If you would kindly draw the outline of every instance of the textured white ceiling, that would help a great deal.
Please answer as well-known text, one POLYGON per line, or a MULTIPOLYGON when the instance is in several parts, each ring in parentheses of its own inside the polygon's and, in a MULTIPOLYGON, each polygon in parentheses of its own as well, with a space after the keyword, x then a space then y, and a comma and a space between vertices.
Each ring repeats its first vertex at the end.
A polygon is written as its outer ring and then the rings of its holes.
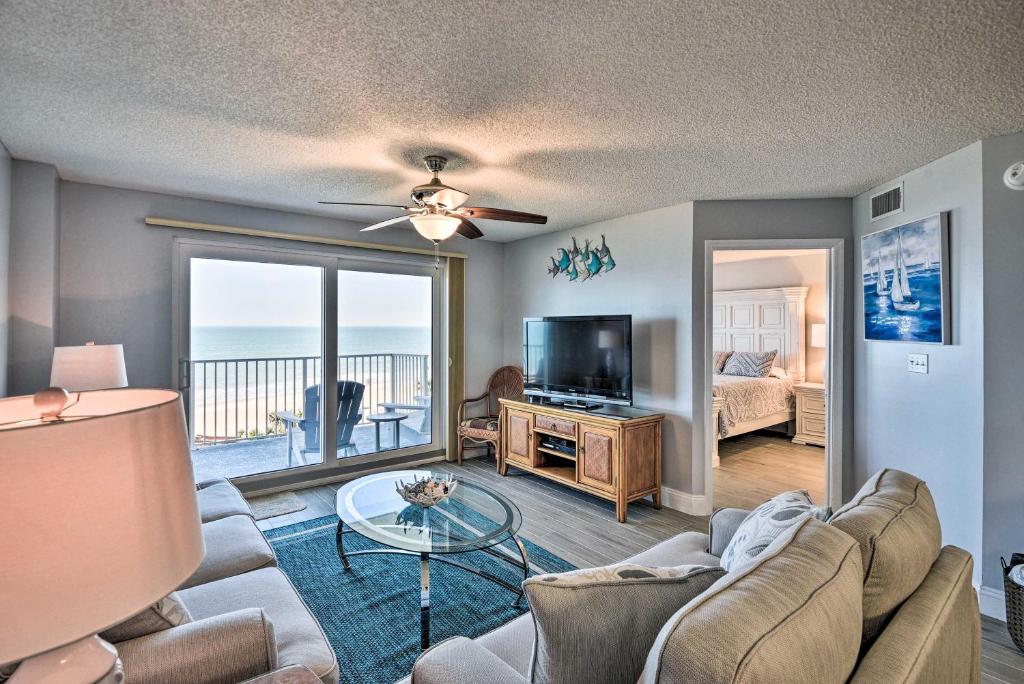
POLYGON ((548 214, 548 226, 479 222, 490 239, 508 240, 694 199, 849 196, 983 137, 1024 129, 1024 74, 1019 57, 1024 33, 1024 3, 1019 0, 933 0, 858 3, 850 0, 598 2, 373 1, 110 1, 7 0, 0 3, 0 137, 14 156, 56 164, 65 178, 362 219, 388 218, 388 210, 324 209, 317 199, 405 203, 410 186, 428 179, 417 159, 427 153, 446 153, 455 159, 443 180, 471 194, 471 203, 548 214))

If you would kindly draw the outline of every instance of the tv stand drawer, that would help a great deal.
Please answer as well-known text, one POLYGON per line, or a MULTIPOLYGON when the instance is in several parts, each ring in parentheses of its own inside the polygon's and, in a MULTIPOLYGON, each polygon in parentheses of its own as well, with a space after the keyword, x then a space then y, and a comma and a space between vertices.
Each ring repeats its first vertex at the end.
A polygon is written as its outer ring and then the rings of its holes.
POLYGON ((562 420, 541 414, 537 414, 535 418, 535 427, 538 429, 552 432, 575 438, 576 434, 576 424, 574 421, 562 420))

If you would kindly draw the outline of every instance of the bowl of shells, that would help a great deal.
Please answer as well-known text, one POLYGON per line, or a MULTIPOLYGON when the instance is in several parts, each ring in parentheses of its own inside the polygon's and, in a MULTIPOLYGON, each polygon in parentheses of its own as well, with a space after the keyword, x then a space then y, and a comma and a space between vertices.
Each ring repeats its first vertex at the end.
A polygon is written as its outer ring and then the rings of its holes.
POLYGON ((450 474, 444 477, 434 476, 426 476, 422 478, 414 478, 412 482, 407 483, 402 480, 396 481, 396 490, 403 500, 409 503, 426 508, 437 504, 447 499, 455 489, 458 483, 450 474))

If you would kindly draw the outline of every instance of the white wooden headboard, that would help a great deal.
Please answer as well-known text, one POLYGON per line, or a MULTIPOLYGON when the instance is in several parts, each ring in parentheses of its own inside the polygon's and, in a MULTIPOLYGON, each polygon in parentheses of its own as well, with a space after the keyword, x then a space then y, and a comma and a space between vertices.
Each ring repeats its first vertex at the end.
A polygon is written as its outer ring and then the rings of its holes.
POLYGON ((714 351, 779 351, 775 364, 784 368, 793 380, 801 382, 806 379, 805 322, 807 287, 784 287, 778 288, 720 291, 713 292, 713 327, 712 346, 714 351))

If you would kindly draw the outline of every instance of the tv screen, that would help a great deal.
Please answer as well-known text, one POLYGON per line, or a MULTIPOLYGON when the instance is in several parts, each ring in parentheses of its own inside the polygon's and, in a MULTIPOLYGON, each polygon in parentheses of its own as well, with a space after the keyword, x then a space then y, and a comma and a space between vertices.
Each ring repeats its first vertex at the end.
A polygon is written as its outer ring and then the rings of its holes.
POLYGON ((584 317, 552 317, 524 319, 523 331, 524 364, 527 394, 556 397, 582 398, 600 401, 629 404, 632 400, 631 353, 631 316, 627 315, 584 317))

